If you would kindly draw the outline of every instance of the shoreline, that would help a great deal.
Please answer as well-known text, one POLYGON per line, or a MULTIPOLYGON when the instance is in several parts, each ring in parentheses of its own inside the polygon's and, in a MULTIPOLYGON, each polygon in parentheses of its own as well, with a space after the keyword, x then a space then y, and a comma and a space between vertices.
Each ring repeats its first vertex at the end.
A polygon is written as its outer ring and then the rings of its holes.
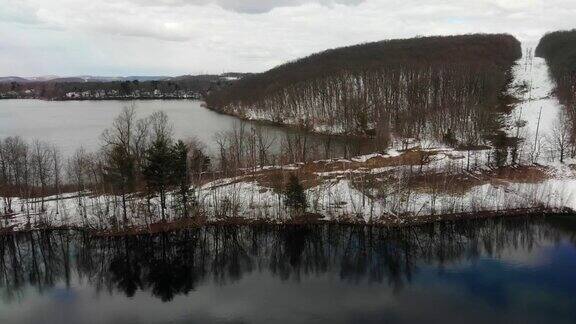
POLYGON ((13 226, 5 228, 0 228, 0 237, 8 235, 36 232, 60 230, 70 230, 82 232, 94 237, 108 237, 127 236, 148 235, 217 226, 216 227, 264 226, 268 227, 281 226, 298 226, 321 225, 344 226, 362 226, 376 228, 402 228, 440 223, 500 218, 521 217, 572 215, 576 215, 576 211, 568 207, 558 208, 534 207, 536 208, 520 208, 500 210, 488 210, 484 211, 403 217, 390 217, 377 221, 366 222, 360 219, 345 218, 341 219, 324 219, 318 214, 308 213, 302 216, 290 218, 279 222, 272 219, 254 219, 239 217, 222 218, 210 220, 204 220, 200 218, 189 218, 166 222, 153 223, 146 226, 134 226, 126 229, 116 230, 112 229, 104 230, 96 230, 83 227, 70 225, 58 226, 39 227, 14 231, 13 226))
POLYGON ((280 127, 296 131, 298 131, 320 136, 335 137, 346 139, 357 140, 375 140, 375 136, 367 134, 341 133, 319 131, 312 128, 309 128, 299 125, 283 123, 284 122, 278 122, 266 119, 252 119, 241 115, 236 113, 224 111, 208 106, 202 98, 203 103, 201 106, 206 109, 222 115, 234 117, 246 122, 252 122, 271 126, 280 127))

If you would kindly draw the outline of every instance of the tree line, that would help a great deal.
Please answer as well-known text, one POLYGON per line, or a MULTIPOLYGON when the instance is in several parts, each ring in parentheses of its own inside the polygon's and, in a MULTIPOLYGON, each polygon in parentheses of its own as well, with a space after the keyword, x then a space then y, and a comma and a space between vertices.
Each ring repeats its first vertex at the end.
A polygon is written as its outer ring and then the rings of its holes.
MULTIPOLYGON (((11 98, 29 98, 55 100, 78 99, 75 97, 71 98, 67 97, 67 93, 77 93, 90 92, 92 96, 87 99, 128 98, 136 96, 147 98, 156 95, 171 96, 176 93, 181 92, 190 93, 192 92, 201 95, 230 83, 224 76, 216 75, 198 75, 196 76, 182 76, 167 80, 154 80, 140 81, 136 80, 97 82, 99 81, 86 81, 76 78, 60 79, 38 82, 14 82, 0 83, 0 98, 4 97, 11 98), (95 96, 97 92, 102 93, 105 97, 95 96)), ((230 74, 236 77, 241 77, 243 74, 230 74)))

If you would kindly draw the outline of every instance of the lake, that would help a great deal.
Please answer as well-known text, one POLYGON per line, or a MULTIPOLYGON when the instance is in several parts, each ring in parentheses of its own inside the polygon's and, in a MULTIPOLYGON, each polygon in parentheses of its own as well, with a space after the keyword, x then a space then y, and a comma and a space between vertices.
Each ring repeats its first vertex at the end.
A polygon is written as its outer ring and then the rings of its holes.
MULTIPOLYGON (((305 134, 294 129, 287 128, 242 121, 238 118, 217 113, 201 106, 203 101, 189 100, 175 100, 99 101, 59 101, 19 100, 0 100, 0 138, 10 136, 20 136, 28 140, 40 139, 57 145, 65 155, 69 156, 78 148, 82 146, 88 150, 96 150, 100 144, 100 135, 106 128, 110 127, 113 120, 119 113, 123 107, 134 103, 139 117, 144 117, 158 110, 166 112, 173 124, 175 137, 183 139, 194 137, 203 142, 211 153, 215 153, 216 145, 214 138, 217 133, 230 130, 236 125, 243 123, 250 127, 263 127, 266 132, 275 138, 277 147, 286 134, 305 134)), ((332 145, 332 154, 336 156, 371 152, 370 148, 362 148, 359 140, 338 138, 333 136, 314 135, 306 133, 311 143, 321 144, 329 140, 332 145)))
POLYGON ((398 229, 326 225, 250 227, 210 227, 163 234, 108 238, 95 238, 75 232, 61 231, 24 233, 0 237, 0 323, 358 323, 462 323, 575 323, 576 316, 576 222, 573 216, 503 218, 439 223, 398 229))

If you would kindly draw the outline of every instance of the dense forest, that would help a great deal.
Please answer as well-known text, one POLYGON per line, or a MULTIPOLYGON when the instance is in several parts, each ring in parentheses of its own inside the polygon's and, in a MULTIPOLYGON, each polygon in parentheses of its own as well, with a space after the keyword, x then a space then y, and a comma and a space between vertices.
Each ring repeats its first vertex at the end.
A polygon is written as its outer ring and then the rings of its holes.
POLYGON ((382 41, 329 50, 292 62, 277 67, 264 73, 248 76, 226 88, 210 92, 206 99, 207 106, 215 110, 254 119, 263 119, 279 123, 294 125, 323 132, 370 135, 375 136, 385 145, 392 134, 404 138, 432 138, 455 144, 476 145, 495 122, 494 111, 498 109, 502 91, 510 81, 510 70, 515 60, 521 57, 521 44, 512 36, 503 34, 491 35, 476 34, 472 35, 420 38, 382 41))
MULTIPOLYGON (((576 124, 576 29, 569 31, 559 31, 547 34, 541 39, 536 49, 536 55, 545 58, 550 68, 550 72, 556 84, 556 96, 565 107, 568 115, 571 120, 573 125, 576 124)), ((572 142, 576 142, 576 134, 572 134, 572 142)))
POLYGON ((87 81, 80 78, 63 78, 46 81, 38 81, 34 82, 26 81, 0 82, 0 98, 28 98, 54 100, 72 100, 85 99, 89 100, 100 99, 148 99, 161 98, 165 99, 178 98, 185 98, 200 99, 206 92, 228 85, 232 81, 242 77, 242 74, 233 73, 218 75, 199 75, 193 76, 189 75, 158 80, 148 80, 144 81, 134 80, 112 81, 87 81))

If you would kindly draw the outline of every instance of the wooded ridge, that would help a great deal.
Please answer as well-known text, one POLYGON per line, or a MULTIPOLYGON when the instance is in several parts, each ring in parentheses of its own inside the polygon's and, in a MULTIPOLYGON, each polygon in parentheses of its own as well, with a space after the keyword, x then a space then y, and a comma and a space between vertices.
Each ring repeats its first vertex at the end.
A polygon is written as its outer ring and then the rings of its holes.
POLYGON ((442 36, 382 41, 328 50, 282 65, 263 73, 248 76, 224 88, 210 92, 206 99, 208 107, 215 110, 251 119, 259 119, 302 127, 319 132, 374 135, 386 144, 391 133, 402 137, 422 138, 429 137, 472 145, 477 143, 481 135, 494 124, 493 112, 497 108, 500 97, 510 78, 510 70, 515 60, 521 57, 521 45, 513 36, 504 34, 476 34, 457 36, 442 36))

